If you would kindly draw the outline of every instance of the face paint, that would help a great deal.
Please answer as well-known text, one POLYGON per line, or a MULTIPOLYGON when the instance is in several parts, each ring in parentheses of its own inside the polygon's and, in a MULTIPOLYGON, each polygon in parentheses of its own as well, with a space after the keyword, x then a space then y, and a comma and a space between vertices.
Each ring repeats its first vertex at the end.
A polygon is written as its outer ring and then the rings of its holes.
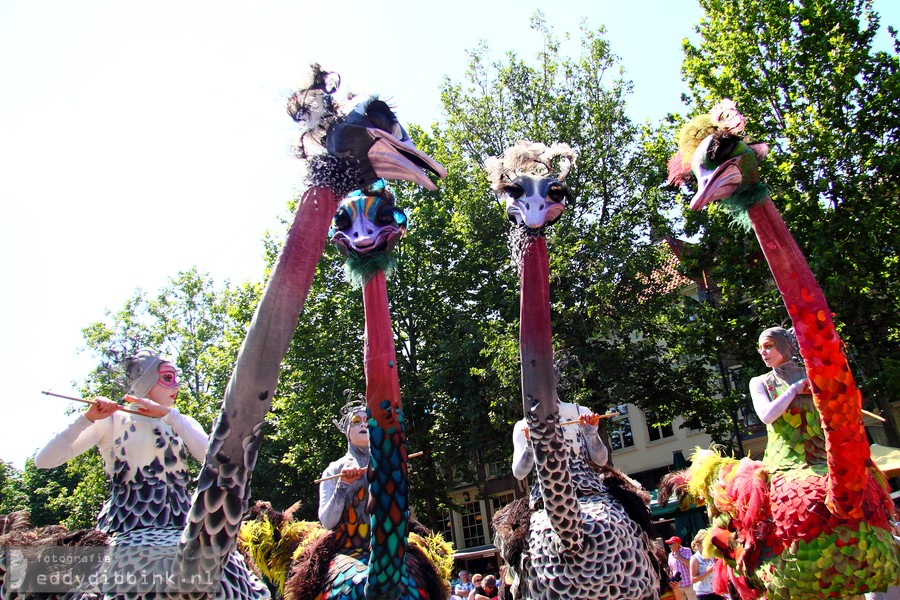
POLYGON ((158 385, 164 388, 171 389, 179 386, 176 368, 169 363, 165 363, 159 367, 159 376, 157 382, 158 385))
POLYGON ((349 442, 353 445, 359 447, 366 447, 369 445, 368 432, 368 424, 365 419, 365 413, 358 412, 350 417, 347 435, 349 442))

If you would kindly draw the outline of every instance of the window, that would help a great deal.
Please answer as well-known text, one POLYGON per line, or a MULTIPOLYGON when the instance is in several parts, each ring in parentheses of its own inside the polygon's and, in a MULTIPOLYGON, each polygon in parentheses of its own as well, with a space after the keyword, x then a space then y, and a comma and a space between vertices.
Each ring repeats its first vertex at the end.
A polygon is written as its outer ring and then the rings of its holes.
POLYGON ((630 420, 628 416, 628 406, 624 404, 607 407, 609 412, 615 412, 620 415, 612 419, 608 424, 608 430, 613 451, 629 448, 634 446, 634 442, 630 420))
POLYGON ((512 491, 508 492, 491 496, 491 503, 492 513, 495 513, 508 504, 515 500, 515 495, 512 491))
POLYGON ((483 518, 481 511, 481 505, 479 501, 476 501, 465 504, 464 511, 461 516, 463 531, 463 540, 464 548, 469 548, 485 544, 484 533, 482 524, 483 518))
POLYGON ((446 541, 453 541, 452 530, 452 514, 449 509, 444 509, 436 528, 439 533, 443 536, 446 541))
POLYGON ((651 411, 646 411, 644 414, 646 422, 648 434, 648 438, 651 442, 660 440, 667 437, 675 437, 671 423, 665 424, 658 424, 659 419, 655 412, 651 411))
POLYGON ((491 462, 487 462, 485 466, 486 476, 487 479, 492 479, 500 477, 500 463, 495 461, 491 462))

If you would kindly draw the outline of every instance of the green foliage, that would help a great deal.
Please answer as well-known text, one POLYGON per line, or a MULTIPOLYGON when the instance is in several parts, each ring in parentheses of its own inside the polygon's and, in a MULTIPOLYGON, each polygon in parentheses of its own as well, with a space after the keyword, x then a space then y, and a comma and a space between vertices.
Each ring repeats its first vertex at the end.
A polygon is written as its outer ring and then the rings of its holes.
MULTIPOLYGON (((568 143, 577 151, 577 166, 567 181, 576 199, 549 236, 553 327, 556 347, 578 356, 583 370, 567 396, 602 413, 609 406, 630 402, 656 412, 666 421, 683 414, 696 414, 714 432, 725 431, 715 398, 717 381, 709 373, 710 353, 706 347, 683 348, 677 341, 689 315, 682 309, 677 292, 663 294, 652 279, 666 257, 657 242, 669 231, 668 213, 675 205, 675 196, 657 187, 663 178, 668 128, 638 127, 625 116, 625 102, 632 85, 624 79, 602 31, 581 30, 580 53, 575 59, 562 55, 559 42, 539 13, 533 20, 533 29, 544 38, 544 50, 533 67, 511 53, 505 62, 489 63, 484 46, 472 53, 467 85, 446 83, 442 97, 449 117, 444 141, 463 162, 448 171, 468 176, 460 193, 451 184, 443 187, 444 205, 488 208, 493 214, 473 223, 471 236, 484 241, 479 253, 488 257, 495 270, 507 264, 502 209, 488 194, 478 168, 488 155, 497 155, 516 139, 568 143)), ((492 402, 492 422, 500 417, 504 453, 510 424, 521 416, 517 338, 518 283, 514 272, 506 268, 502 278, 489 277, 482 290, 498 290, 476 316, 487 343, 482 353, 489 363, 477 371, 492 402)))
MULTIPOLYGON (((900 399, 900 389, 886 371, 900 356, 900 276, 897 242, 900 237, 900 213, 896 210, 900 180, 900 161, 895 149, 900 135, 900 77, 895 31, 893 52, 874 51, 871 44, 880 24, 870 0, 833 0, 825 2, 766 0, 699 0, 706 13, 697 30, 701 37, 697 46, 685 40, 683 72, 691 91, 689 102, 696 112, 704 112, 721 97, 732 97, 746 117, 750 136, 773 146, 768 160, 761 165, 761 174, 825 293, 866 399, 874 401, 888 415, 889 402, 900 399)), ((718 310, 742 321, 741 326, 729 331, 729 318, 718 319, 724 327, 717 330, 725 348, 751 347, 760 328, 787 320, 778 296, 772 293, 768 273, 754 239, 725 226, 720 213, 687 214, 686 225, 688 234, 702 234, 694 268, 704 270, 718 284, 722 297, 718 310)), ((887 432, 893 444, 900 443, 895 431, 887 432)))
POLYGON ((19 510, 27 509, 28 497, 22 485, 22 474, 10 463, 4 461, 0 461, 0 514, 4 515, 19 510))

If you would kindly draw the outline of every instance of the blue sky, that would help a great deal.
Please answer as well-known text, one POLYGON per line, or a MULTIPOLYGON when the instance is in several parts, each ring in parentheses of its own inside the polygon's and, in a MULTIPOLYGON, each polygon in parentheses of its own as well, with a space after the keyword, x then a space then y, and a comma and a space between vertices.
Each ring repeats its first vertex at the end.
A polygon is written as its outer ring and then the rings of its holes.
MULTIPOLYGON (((530 59, 542 41, 528 26, 535 9, 543 8, 549 25, 561 36, 567 30, 576 36, 583 18, 592 30, 602 26, 635 89, 628 106, 632 118, 654 120, 681 108, 680 45, 702 15, 694 0, 556 1, 550 6, 530 0, 458 1, 439 4, 393 0, 379 2, 207 1, 122 2, 0 0, 0 198, 5 214, 0 223, 0 246, 5 292, 0 297, 0 313, 7 319, 0 345, 5 383, 0 424, 0 459, 19 465, 68 421, 65 402, 40 395, 44 388, 69 394, 93 364, 88 354, 79 354, 82 327, 103 318, 105 309, 117 310, 138 286, 152 293, 179 271, 196 266, 218 281, 260 280, 263 270, 263 234, 279 226, 278 217, 301 182, 297 162, 289 154, 296 133, 283 105, 300 73, 313 61, 341 74, 345 89, 378 93, 393 102, 402 121, 426 124, 441 119, 439 89, 445 77, 460 81, 468 61, 467 52, 484 40, 495 58, 510 50, 530 59)), ((884 24, 900 25, 900 10, 887 0, 875 0, 884 24)))

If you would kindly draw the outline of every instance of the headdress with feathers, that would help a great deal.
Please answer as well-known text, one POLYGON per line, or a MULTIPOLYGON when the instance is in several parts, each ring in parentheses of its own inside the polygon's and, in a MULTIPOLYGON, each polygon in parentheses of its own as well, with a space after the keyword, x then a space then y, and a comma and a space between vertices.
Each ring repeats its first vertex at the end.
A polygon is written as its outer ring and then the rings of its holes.
POLYGON ((575 154, 571 147, 566 144, 556 143, 549 147, 542 143, 523 140, 508 148, 501 157, 489 157, 485 162, 485 166, 492 188, 496 191, 502 190, 504 186, 520 175, 529 175, 541 177, 553 176, 561 182, 565 180, 575 161, 575 154))

